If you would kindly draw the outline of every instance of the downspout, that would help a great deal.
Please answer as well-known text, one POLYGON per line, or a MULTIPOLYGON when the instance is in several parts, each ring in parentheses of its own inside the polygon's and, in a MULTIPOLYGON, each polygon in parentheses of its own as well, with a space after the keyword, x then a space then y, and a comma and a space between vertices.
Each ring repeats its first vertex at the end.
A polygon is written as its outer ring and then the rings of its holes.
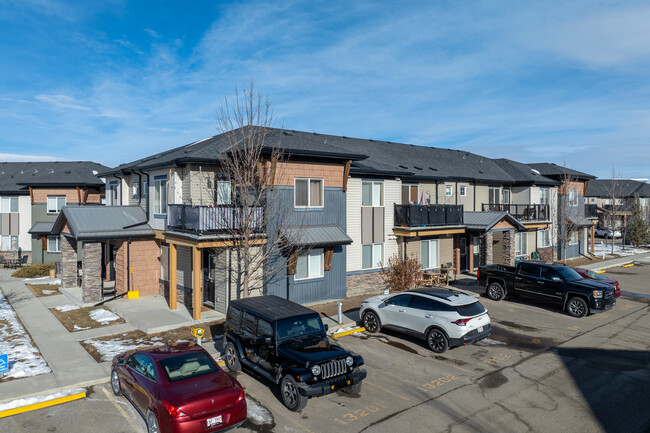
POLYGON ((149 172, 146 173, 147 179, 147 197, 146 216, 147 222, 151 221, 150 220, 150 200, 149 189, 151 184, 150 183, 150 176, 149 172))
POLYGON ((473 210, 476 211, 476 181, 474 181, 473 184, 473 210))
POLYGON ((455 205, 458 205, 458 181, 456 181, 455 184, 455 205))
POLYGON ((438 187, 438 183, 437 179, 435 183, 436 187, 435 189, 436 195, 436 204, 439 204, 439 194, 438 187))
POLYGON ((116 174, 113 176, 117 178, 118 180, 119 178, 119 205, 122 205, 122 184, 123 178, 116 174))
POLYGON ((130 259, 130 248, 131 238, 128 238, 127 243, 127 291, 128 293, 131 289, 131 278, 130 259))

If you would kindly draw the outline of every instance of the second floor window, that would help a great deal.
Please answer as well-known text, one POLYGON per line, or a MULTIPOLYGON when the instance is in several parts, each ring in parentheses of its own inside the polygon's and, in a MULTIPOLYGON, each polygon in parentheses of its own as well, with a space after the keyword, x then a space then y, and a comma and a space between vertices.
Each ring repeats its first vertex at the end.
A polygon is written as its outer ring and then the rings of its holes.
POLYGON ((294 206, 303 208, 308 207, 323 207, 324 183, 323 179, 300 178, 296 178, 294 188, 294 206))
POLYGON ((384 205, 383 196, 383 182, 363 181, 362 184, 362 206, 380 207, 384 205))
POLYGON ((137 182, 133 182, 132 189, 132 196, 134 197, 138 197, 139 193, 139 183, 137 182))
POLYGON ((166 214, 167 206, 167 176, 156 176, 154 179, 154 214, 166 214))
POLYGON ((47 213, 59 213, 62 207, 66 205, 66 196, 47 196, 47 213))
POLYGON ((467 187, 465 186, 460 186, 459 188, 459 192, 460 196, 466 196, 467 194, 467 187))
POLYGON ((18 197, 2 197, 0 201, 0 213, 13 213, 18 212, 18 197))
POLYGON ((106 201, 107 205, 111 206, 115 206, 119 205, 118 198, 118 191, 119 181, 110 181, 106 189, 106 201))
POLYGON ((449 185, 446 185, 445 188, 445 195, 448 196, 452 196, 453 194, 453 186, 449 185))
POLYGON ((489 187, 489 204, 500 204, 500 188, 498 187, 489 187))
POLYGON ((578 204, 578 193, 576 189, 570 189, 569 192, 569 205, 572 206, 577 206, 578 204))
POLYGON ((148 189, 149 185, 147 180, 144 180, 143 182, 142 191, 142 195, 143 197, 147 197, 148 195, 148 189))
POLYGON ((540 188, 539 193, 540 191, 540 196, 539 203, 547 205, 550 204, 550 189, 548 188, 540 188))
POLYGON ((503 204, 510 204, 510 190, 506 189, 504 189, 503 192, 503 204))
POLYGON ((216 192, 217 196, 216 205, 227 205, 231 204, 232 198, 232 191, 230 182, 226 181, 217 181, 217 185, 216 192))

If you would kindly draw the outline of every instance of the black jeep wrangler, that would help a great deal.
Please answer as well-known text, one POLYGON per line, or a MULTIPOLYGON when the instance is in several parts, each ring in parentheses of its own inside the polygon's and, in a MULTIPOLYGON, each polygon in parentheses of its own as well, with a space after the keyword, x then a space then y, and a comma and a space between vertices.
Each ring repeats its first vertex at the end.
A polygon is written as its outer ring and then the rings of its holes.
POLYGON ((330 341, 326 334, 327 327, 323 325, 318 313, 306 307, 273 295, 268 295, 232 301, 228 309, 224 334, 225 363, 231 371, 241 371, 242 365, 280 385, 280 392, 283 403, 289 410, 298 411, 305 407, 309 397, 324 395, 340 389, 348 393, 360 392, 362 380, 366 377, 366 371, 359 368, 364 362, 361 356, 351 353, 330 341))

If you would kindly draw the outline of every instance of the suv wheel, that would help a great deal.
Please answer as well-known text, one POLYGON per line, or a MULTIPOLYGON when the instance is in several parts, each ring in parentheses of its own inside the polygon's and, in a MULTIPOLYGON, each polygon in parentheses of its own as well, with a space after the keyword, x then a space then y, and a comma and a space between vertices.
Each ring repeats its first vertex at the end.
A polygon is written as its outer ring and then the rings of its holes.
POLYGON ((581 298, 577 297, 573 297, 568 301, 566 309, 569 314, 573 317, 577 318, 581 318, 587 315, 589 310, 586 302, 581 298))
POLYGON ((234 371, 232 372, 237 372, 241 371, 241 365, 237 351, 237 350, 232 342, 228 342, 225 348, 225 363, 229 370, 234 371))
POLYGON ((433 329, 428 332, 427 337, 427 343, 429 347, 433 352, 438 353, 442 353, 446 351, 448 347, 448 341, 446 336, 443 332, 438 329, 433 329))
POLYGON ((379 331, 381 327, 379 319, 375 313, 371 311, 367 311, 363 316, 363 323, 366 330, 371 333, 375 333, 379 331))
POLYGON ((295 412, 301 410, 306 406, 308 399, 309 398, 300 394, 296 381, 291 375, 287 374, 283 378, 280 384, 280 391, 283 404, 290 410, 295 412))
POLYGON ((501 285, 499 283, 493 282, 488 286, 487 291, 487 296, 491 299, 495 301, 499 301, 502 300, 505 296, 505 291, 501 285))

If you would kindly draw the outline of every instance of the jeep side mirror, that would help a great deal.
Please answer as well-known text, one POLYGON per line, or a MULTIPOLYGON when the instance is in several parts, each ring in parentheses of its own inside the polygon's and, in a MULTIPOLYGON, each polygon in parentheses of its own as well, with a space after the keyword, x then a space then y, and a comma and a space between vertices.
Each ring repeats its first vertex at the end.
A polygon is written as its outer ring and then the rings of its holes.
POLYGON ((325 332, 327 332, 329 328, 328 325, 329 324, 324 324, 324 328, 325 332))
POLYGON ((563 281, 560 277, 556 276, 552 278, 552 281, 557 282, 563 282, 563 281))

